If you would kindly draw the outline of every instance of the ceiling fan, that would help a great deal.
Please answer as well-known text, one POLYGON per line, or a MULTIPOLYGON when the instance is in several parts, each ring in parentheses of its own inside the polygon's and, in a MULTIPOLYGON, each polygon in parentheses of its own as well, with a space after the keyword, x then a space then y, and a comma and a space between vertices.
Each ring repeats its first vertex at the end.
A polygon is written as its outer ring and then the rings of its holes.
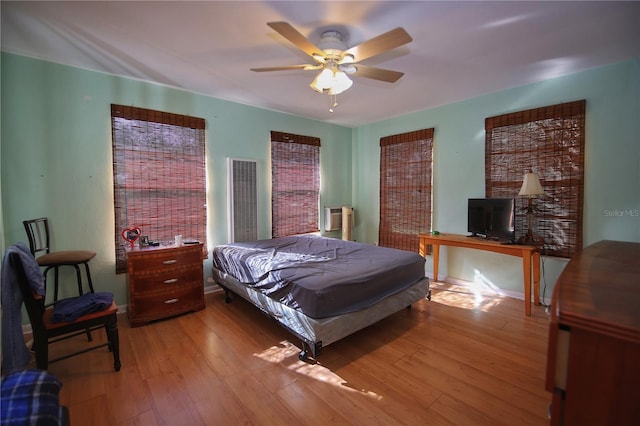
POLYGON ((261 68, 250 68, 256 72, 295 70, 320 70, 311 84, 311 88, 321 93, 326 92, 332 96, 341 93, 352 85, 352 81, 348 78, 347 74, 388 82, 395 82, 405 74, 401 72, 362 65, 359 63, 364 60, 413 41, 411 37, 404 29, 399 27, 350 48, 343 42, 341 32, 334 30, 329 30, 322 33, 320 42, 316 46, 287 22, 270 22, 266 24, 308 55, 314 60, 314 64, 306 64, 286 66, 261 68))

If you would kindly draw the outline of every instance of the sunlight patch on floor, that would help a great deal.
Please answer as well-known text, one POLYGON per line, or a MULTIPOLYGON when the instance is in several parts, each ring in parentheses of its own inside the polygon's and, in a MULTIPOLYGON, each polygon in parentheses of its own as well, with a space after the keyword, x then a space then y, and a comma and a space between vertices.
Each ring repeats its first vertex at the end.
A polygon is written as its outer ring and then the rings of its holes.
POLYGON ((431 286, 433 290, 437 290, 432 294, 432 300, 449 306, 467 309, 476 309, 485 312, 500 304, 507 296, 501 293, 499 288, 496 286, 479 271, 475 269, 474 274, 474 281, 463 284, 452 284, 445 282, 433 282, 431 286))
POLYGON ((308 377, 337 387, 345 391, 354 392, 376 399, 382 399, 382 396, 365 389, 357 389, 351 386, 349 383, 326 367, 319 363, 309 362, 304 362, 297 359, 300 349, 288 341, 282 341, 279 346, 273 346, 260 353, 255 353, 254 356, 271 363, 279 363, 294 356, 296 360, 287 368, 308 377))
POLYGON ((296 356, 297 357, 300 350, 299 348, 287 341, 282 341, 279 346, 273 346, 267 349, 260 353, 255 353, 254 356, 271 363, 279 363, 292 356, 296 356))

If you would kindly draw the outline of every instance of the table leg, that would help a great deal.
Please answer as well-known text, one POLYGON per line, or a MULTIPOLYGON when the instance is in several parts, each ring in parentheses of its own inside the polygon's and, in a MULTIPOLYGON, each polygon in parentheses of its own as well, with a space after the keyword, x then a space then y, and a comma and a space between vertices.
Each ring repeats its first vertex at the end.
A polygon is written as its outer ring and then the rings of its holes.
POLYGON ((531 254, 528 252, 523 252, 522 255, 523 260, 524 290, 525 314, 530 317, 531 313, 531 254))
POLYGON ((439 244, 433 244, 432 246, 434 263, 433 270, 434 272, 433 281, 438 281, 438 275, 439 255, 439 244))
POLYGON ((540 253, 536 250, 532 255, 533 280, 534 302, 535 305, 541 305, 540 298, 540 253))

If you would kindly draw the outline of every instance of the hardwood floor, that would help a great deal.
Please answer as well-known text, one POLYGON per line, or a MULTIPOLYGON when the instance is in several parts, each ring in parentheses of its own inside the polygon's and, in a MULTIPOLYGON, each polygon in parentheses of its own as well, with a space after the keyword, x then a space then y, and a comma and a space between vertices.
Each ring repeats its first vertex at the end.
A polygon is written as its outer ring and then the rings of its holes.
MULTIPOLYGON (((103 349, 52 364, 49 371, 63 382, 60 401, 69 407, 72 425, 228 425, 339 424, 362 425, 546 425, 549 395, 544 389, 545 362, 549 320, 542 306, 532 306, 532 317, 525 317, 522 301, 493 295, 443 283, 432 283, 433 301, 424 300, 370 327, 325 348, 317 363, 298 361, 298 342, 288 332, 237 296, 232 304, 225 304, 222 292, 207 295, 206 310, 131 329, 125 315, 119 318, 122 369, 117 374, 113 369, 111 355, 103 349)), ((53 356, 66 346, 85 345, 87 341, 80 337, 52 346, 53 356)))

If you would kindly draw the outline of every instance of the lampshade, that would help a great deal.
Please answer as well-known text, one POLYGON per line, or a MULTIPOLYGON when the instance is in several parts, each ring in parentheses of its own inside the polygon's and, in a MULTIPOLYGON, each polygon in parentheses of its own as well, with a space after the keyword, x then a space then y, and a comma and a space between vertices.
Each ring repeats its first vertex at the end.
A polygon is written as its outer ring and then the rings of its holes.
POLYGON ((341 93, 350 88, 353 83, 344 72, 340 71, 336 71, 333 76, 331 88, 330 86, 329 91, 329 95, 333 96, 341 93))
POLYGON ((518 195, 523 196, 541 195, 545 193, 544 192, 536 173, 531 172, 525 174, 524 177, 523 183, 518 195))
POLYGON ((311 88, 316 91, 321 93, 328 89, 328 95, 336 95, 341 93, 348 89, 353 83, 344 72, 337 70, 333 70, 329 68, 324 68, 314 79, 310 85, 311 88))
POLYGON ((316 91, 322 93, 325 89, 330 89, 332 84, 333 74, 332 70, 328 68, 324 68, 314 79, 310 85, 311 88, 316 91))

